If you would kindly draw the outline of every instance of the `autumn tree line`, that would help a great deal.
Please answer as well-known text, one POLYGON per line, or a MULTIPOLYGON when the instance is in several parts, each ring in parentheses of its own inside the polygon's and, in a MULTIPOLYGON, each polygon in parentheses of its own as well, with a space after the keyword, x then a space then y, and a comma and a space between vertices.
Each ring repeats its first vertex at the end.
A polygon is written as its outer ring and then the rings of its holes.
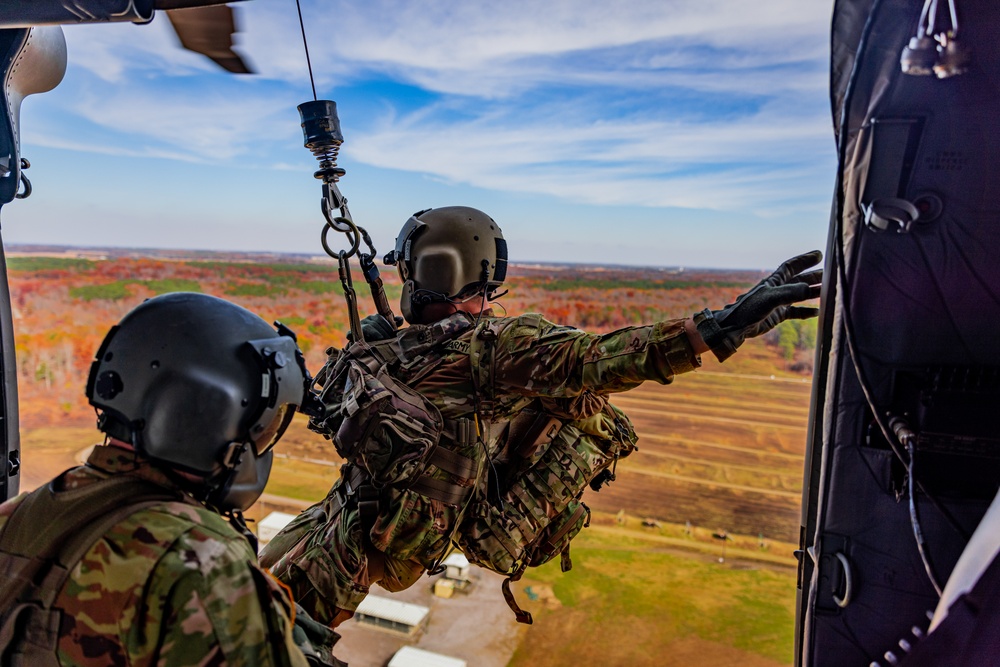
MULTIPOLYGON (((349 325, 338 272, 333 261, 268 263, 192 259, 184 260, 121 257, 96 260, 64 257, 10 256, 8 261, 18 369, 22 427, 30 428, 53 424, 85 424, 94 418, 82 394, 91 360, 107 328, 144 299, 171 291, 196 291, 226 298, 262 315, 268 321, 279 320, 297 332, 310 369, 318 369, 323 363, 327 346, 344 346, 349 325)), ((609 331, 626 326, 686 315, 730 301, 762 277, 758 272, 679 270, 566 266, 516 266, 511 266, 506 293, 494 307, 497 314, 540 312, 551 320, 591 331, 609 331)), ((778 348, 792 370, 811 372, 811 353, 816 337, 815 322, 786 322, 768 336, 768 343, 778 348)), ((363 315, 374 311, 361 274, 353 276, 363 315)), ((393 271, 382 271, 391 304, 398 301, 400 285, 393 271)))

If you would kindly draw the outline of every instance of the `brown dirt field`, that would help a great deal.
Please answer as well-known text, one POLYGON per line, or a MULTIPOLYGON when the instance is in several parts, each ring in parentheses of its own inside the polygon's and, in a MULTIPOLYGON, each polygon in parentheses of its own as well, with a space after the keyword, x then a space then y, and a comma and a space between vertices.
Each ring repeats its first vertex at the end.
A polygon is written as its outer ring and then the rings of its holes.
POLYGON ((798 539, 798 523, 810 385, 800 378, 724 373, 717 366, 706 372, 678 378, 672 386, 648 384, 612 399, 631 417, 639 435, 639 451, 619 463, 616 482, 597 493, 588 492, 584 500, 595 510, 645 516, 677 523, 690 521, 693 525, 791 542, 798 539))
POLYGON ((372 591, 374 595, 430 608, 427 630, 409 637, 393 632, 370 627, 351 620, 337 627, 342 639, 337 646, 337 657, 353 667, 383 667, 400 647, 407 645, 465 660, 470 667, 505 667, 528 628, 517 623, 500 592, 502 577, 488 571, 475 569, 472 573, 473 583, 469 590, 447 599, 435 597, 430 591, 440 576, 425 576, 407 590, 396 593, 389 593, 376 586, 372 591))
POLYGON ((747 535, 763 534, 767 538, 789 542, 798 541, 798 525, 800 501, 796 498, 767 496, 754 492, 727 489, 707 484, 696 484, 692 482, 633 475, 620 468, 617 481, 597 494, 588 491, 583 500, 594 510, 613 513, 623 509, 629 515, 653 518, 683 524, 689 520, 692 525, 747 535))

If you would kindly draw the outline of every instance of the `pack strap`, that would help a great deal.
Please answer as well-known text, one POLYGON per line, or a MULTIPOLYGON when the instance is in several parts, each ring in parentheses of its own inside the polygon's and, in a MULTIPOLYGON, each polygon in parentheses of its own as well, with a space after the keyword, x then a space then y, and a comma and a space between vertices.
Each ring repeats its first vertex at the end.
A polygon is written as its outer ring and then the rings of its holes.
POLYGON ((359 486, 356 493, 360 524, 362 528, 363 546, 367 559, 367 573, 369 584, 375 583, 383 579, 385 566, 385 556, 383 552, 376 548, 371 538, 371 532, 379 515, 380 491, 369 480, 359 486))
POLYGON ((577 521, 585 515, 588 516, 584 527, 589 526, 591 513, 589 507, 581 502, 577 507, 572 514, 556 532, 550 536, 542 543, 538 545, 538 549, 547 556, 551 556, 555 554, 555 545, 559 543, 572 528, 577 521))
POLYGON ((470 340, 470 348, 469 352, 472 384, 478 399, 478 406, 485 417, 492 418, 495 409, 493 388, 495 345, 504 326, 499 322, 492 319, 486 319, 477 326, 470 340))
POLYGON ((463 487, 454 483, 433 478, 425 475, 417 479, 408 489, 428 498, 435 499, 449 505, 461 505, 472 492, 473 487, 463 487))
POLYGON ((516 620, 519 623, 530 625, 533 623, 532 615, 528 612, 520 608, 511 590, 510 585, 512 581, 517 581, 520 577, 520 572, 504 579, 501 586, 504 599, 510 609, 514 612, 516 620))
POLYGON ((439 446, 435 450, 429 459, 428 463, 443 471, 451 474, 462 479, 475 479, 478 468, 477 462, 475 460, 439 446))

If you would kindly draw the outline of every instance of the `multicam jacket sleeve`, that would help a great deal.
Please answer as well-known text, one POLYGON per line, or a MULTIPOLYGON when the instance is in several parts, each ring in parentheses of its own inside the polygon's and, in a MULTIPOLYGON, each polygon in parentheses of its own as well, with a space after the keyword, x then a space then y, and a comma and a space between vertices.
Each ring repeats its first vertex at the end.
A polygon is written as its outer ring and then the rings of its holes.
POLYGON ((694 352, 685 333, 684 320, 667 320, 644 326, 630 327, 605 334, 594 334, 551 323, 535 313, 519 317, 501 329, 498 336, 492 376, 498 394, 506 390, 524 395, 559 397, 577 396, 586 391, 602 394, 626 391, 649 379, 664 384, 671 383, 675 375, 693 370, 701 365, 700 359, 694 352))

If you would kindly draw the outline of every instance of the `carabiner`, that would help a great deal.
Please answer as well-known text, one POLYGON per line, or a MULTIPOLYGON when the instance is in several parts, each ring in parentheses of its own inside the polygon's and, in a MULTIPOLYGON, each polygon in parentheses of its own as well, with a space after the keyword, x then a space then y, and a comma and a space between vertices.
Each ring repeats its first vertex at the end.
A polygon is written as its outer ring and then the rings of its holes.
POLYGON ((346 252, 348 258, 355 255, 360 247, 361 235, 357 226, 349 218, 338 217, 324 225, 321 235, 321 244, 327 254, 334 258, 339 258, 341 254, 346 252), (345 233, 351 245, 349 250, 345 251, 334 251, 328 243, 327 236, 330 230, 341 231, 335 224, 339 224, 345 226, 345 233))
POLYGON ((339 259, 339 275, 347 304, 351 334, 354 342, 364 342, 364 338, 357 305, 357 300, 355 291, 353 287, 349 258, 350 256, 344 250, 335 256, 339 259))

